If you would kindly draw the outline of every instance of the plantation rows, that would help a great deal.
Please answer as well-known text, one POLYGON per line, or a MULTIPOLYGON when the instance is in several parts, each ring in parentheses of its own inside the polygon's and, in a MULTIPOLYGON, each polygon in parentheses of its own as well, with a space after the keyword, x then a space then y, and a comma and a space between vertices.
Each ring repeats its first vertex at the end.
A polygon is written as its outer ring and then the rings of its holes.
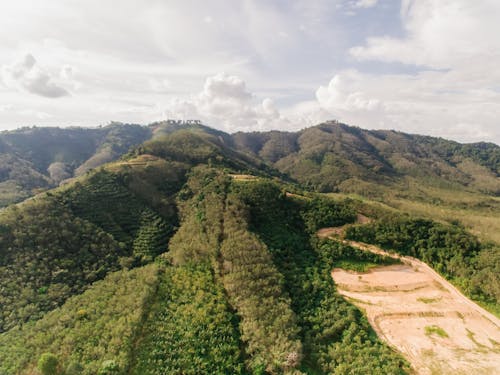
POLYGON ((0 308, 0 333, 22 323, 38 319, 46 312, 58 307, 70 296, 81 293, 92 283, 105 277, 108 273, 124 267, 131 267, 146 263, 167 250, 168 243, 177 222, 176 211, 164 209, 168 203, 168 197, 162 201, 162 216, 158 213, 152 203, 140 198, 128 188, 124 174, 119 171, 115 174, 102 169, 71 185, 26 202, 19 206, 11 206, 0 215, 0 308))
POLYGON ((143 338, 140 342, 132 374, 179 374, 194 375, 202 373, 207 374, 241 374, 244 370, 243 361, 240 357, 239 336, 235 317, 226 302, 224 292, 220 286, 215 283, 213 275, 207 263, 196 266, 167 267, 162 278, 157 296, 142 332, 143 338))
POLYGON ((128 368, 131 356, 131 350, 142 323, 145 308, 149 306, 160 281, 158 266, 153 264, 129 271, 120 271, 111 274, 105 279, 97 282, 82 294, 71 298, 61 307, 49 313, 36 322, 31 322, 19 328, 15 328, 0 336, 0 374, 32 374, 38 360, 44 353, 52 353, 57 359, 58 364, 56 374, 81 374, 86 375, 122 373, 128 368), (100 371, 105 367, 117 369, 115 372, 100 371))
MULTIPOLYGON (((408 364, 399 355, 379 340, 360 311, 341 297, 336 291, 330 273, 335 262, 344 259, 356 259, 360 261, 368 261, 361 254, 337 242, 316 240, 315 236, 310 237, 319 227, 337 225, 352 221, 354 217, 352 209, 345 205, 325 199, 306 202, 285 197, 277 185, 269 183, 247 183, 238 187, 238 194, 250 209, 251 227, 267 245, 273 261, 284 277, 284 287, 291 297, 291 307, 297 318, 304 354, 300 369, 305 373, 322 374, 402 374, 409 370, 408 364), (316 212, 328 212, 331 222, 325 222, 324 217, 316 212)), ((383 258, 370 258, 370 261, 383 263, 383 258)))

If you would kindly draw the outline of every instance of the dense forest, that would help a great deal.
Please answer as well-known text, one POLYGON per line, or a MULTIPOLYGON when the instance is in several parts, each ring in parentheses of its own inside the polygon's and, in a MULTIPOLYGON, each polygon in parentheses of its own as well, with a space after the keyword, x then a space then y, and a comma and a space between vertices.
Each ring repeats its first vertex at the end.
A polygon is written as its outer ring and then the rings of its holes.
POLYGON ((353 192, 374 197, 381 197, 385 193, 377 185, 389 186, 393 189, 404 190, 408 177, 418 178, 421 183, 453 189, 482 191, 488 194, 500 195, 500 146, 490 143, 464 144, 433 137, 414 135, 393 131, 372 131, 350 126, 336 122, 328 122, 295 133, 274 131, 258 133, 235 133, 233 138, 237 148, 258 156, 282 172, 287 174, 309 188, 323 192, 341 191, 346 192, 353 192))
MULTIPOLYGON (((377 337, 363 312, 338 293, 330 272, 335 266, 362 271, 366 266, 393 264, 396 260, 360 250, 335 239, 321 239, 315 234, 320 228, 346 226, 346 238, 370 243, 424 260, 476 300, 496 311, 499 298, 499 245, 481 241, 461 225, 410 216, 356 197, 331 196, 312 191, 324 189, 271 166, 295 149, 292 133, 274 133, 268 137, 286 149, 278 152, 270 144, 263 151, 240 135, 233 136, 198 125, 159 124, 150 125, 151 137, 126 152, 116 160, 90 170, 62 185, 0 210, 0 374, 84 375, 131 374, 410 374, 410 365, 400 354, 377 337), (374 220, 364 224, 355 223, 360 211, 374 220), (244 142, 249 152, 235 145, 244 142)), ((488 145, 482 152, 457 150, 487 169, 497 162, 488 145)), ((381 159, 380 170, 391 170, 392 166, 381 159)), ((401 172, 392 171, 387 175, 389 180, 401 172)), ((93 156, 84 155, 79 166, 93 156)), ((88 163, 89 169, 101 163, 88 163)))

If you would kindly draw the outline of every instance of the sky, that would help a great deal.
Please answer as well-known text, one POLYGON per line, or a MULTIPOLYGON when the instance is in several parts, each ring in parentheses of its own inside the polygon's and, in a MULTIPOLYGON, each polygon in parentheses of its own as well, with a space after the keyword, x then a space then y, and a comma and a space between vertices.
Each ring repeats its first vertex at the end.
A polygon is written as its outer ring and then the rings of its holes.
POLYGON ((488 141, 500 144, 500 0, 123 0, 0 0, 0 130, 29 126, 99 126, 114 121, 145 124, 166 119, 200 119, 207 125, 227 131, 296 130, 328 120, 335 120, 368 129, 388 129, 437 136, 464 142, 488 141))

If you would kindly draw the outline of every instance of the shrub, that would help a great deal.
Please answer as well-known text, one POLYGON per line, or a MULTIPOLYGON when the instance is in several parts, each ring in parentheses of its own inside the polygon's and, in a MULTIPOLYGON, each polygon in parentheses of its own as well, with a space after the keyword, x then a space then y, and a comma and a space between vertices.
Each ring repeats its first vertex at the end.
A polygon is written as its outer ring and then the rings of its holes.
POLYGON ((50 353, 45 353, 40 356, 40 358, 38 362, 38 368, 41 372, 44 375, 54 375, 58 374, 58 359, 54 354, 50 353))
POLYGON ((112 375, 117 374, 120 372, 119 365, 113 360, 107 360, 103 362, 101 367, 98 373, 98 375, 112 375))

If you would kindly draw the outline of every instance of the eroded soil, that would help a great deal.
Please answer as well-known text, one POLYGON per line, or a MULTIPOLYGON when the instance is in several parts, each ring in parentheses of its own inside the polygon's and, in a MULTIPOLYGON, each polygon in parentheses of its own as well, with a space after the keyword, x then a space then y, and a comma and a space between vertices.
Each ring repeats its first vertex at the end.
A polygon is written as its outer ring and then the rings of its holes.
MULTIPOLYGON (((332 275, 340 293, 366 312, 369 321, 379 336, 406 356, 418 374, 500 374, 500 322, 497 318, 469 300, 444 279, 424 263, 410 257, 400 257, 404 264, 379 267, 373 269, 366 273, 357 273, 340 269, 333 269, 332 275)), ((353 246, 369 251, 387 254, 382 249, 358 243, 348 242, 353 246)))

